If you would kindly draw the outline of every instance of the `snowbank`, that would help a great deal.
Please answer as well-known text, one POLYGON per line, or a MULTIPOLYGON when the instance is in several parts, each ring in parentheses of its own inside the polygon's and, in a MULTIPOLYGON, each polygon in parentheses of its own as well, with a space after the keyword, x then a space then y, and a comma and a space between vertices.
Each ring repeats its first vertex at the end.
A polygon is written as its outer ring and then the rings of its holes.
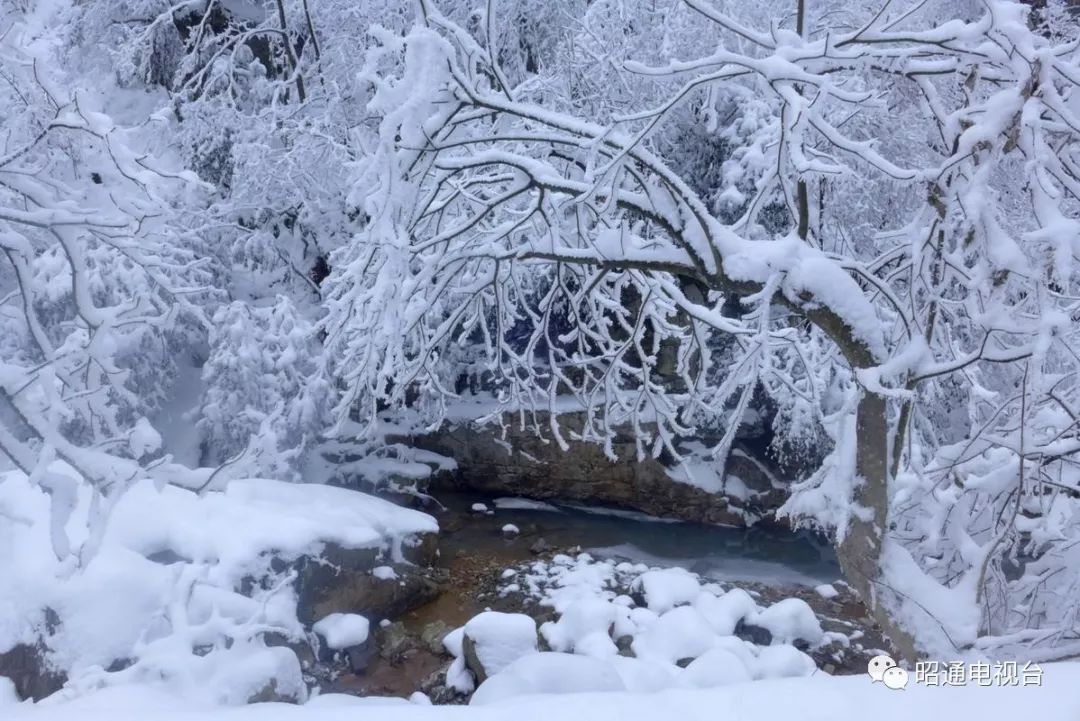
MULTIPOLYGON (((1080 663, 1045 664, 1042 687, 982 687, 975 685, 935 688, 912 684, 902 691, 892 691, 864 676, 794 678, 729 685, 705 690, 668 690, 653 694, 617 692, 515 697, 482 705, 458 706, 428 706, 379 699, 367 710, 359 704, 324 704, 314 700, 303 706, 275 704, 227 708, 193 707, 160 690, 148 687, 109 690, 67 703, 5 706, 4 721, 182 721, 354 721, 359 713, 384 721, 540 721, 650 721, 673 718, 683 721, 848 721, 910 721, 914 719, 977 718, 981 721, 1014 721, 1020 717, 1046 721, 1076 721, 1080 716, 1080 697, 1075 690, 1080 681, 1080 663)), ((577 657, 586 664, 590 659, 577 657)))
MULTIPOLYGON (((97 553, 84 569, 76 569, 71 558, 57 560, 51 540, 57 530, 47 495, 20 472, 0 472, 0 566, 6 575, 0 587, 0 652, 45 638, 49 662, 69 675, 68 696, 102 685, 133 682, 143 677, 166 678, 199 691, 211 701, 245 702, 236 696, 237 689, 251 690, 258 697, 270 678, 277 684, 260 697, 304 693, 294 652, 283 647, 267 648, 259 637, 268 632, 296 638, 302 633, 288 562, 305 555, 317 556, 327 545, 374 551, 377 556, 398 560, 420 534, 438 532, 434 518, 361 493, 327 486, 260 480, 235 480, 226 489, 201 495, 172 485, 159 488, 149 481, 139 481, 115 504, 97 553), (247 680, 221 676, 229 668, 244 673, 247 680), (103 670, 119 660, 125 670, 110 674, 103 670), (54 623, 48 623, 46 608, 55 613, 54 623)), ((86 486, 80 482, 74 510, 59 526, 76 549, 87 539, 90 498, 86 486)), ((54 471, 78 479, 68 466, 54 463, 54 471)))

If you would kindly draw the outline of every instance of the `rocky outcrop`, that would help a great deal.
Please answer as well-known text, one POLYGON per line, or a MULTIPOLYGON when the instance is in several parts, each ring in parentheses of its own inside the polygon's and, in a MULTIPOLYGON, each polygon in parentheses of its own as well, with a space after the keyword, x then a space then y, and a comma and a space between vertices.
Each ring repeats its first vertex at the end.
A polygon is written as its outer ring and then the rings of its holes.
MULTIPOLYGON (((457 470, 434 475, 432 486, 464 488, 485 493, 523 496, 615 506, 679 520, 742 526, 770 516, 786 496, 784 486, 776 480, 771 468, 743 442, 737 443, 728 460, 724 489, 716 493, 691 484, 675 480, 663 464, 652 458, 638 462, 632 437, 617 437, 614 448, 618 461, 608 460, 599 444, 571 441, 566 452, 553 442, 545 442, 529 431, 510 425, 504 439, 497 430, 462 423, 446 426, 434 433, 408 439, 410 444, 455 459, 457 470)), ((575 417, 566 414, 559 421, 572 426, 575 417)))
POLYGON ((355 613, 363 615, 372 623, 395 618, 433 599, 440 593, 445 573, 433 567, 436 550, 435 534, 425 534, 416 546, 406 550, 404 562, 385 564, 372 549, 345 549, 338 546, 328 546, 317 556, 303 558, 297 563, 298 575, 295 586, 298 597, 298 619, 307 626, 332 613, 355 613))

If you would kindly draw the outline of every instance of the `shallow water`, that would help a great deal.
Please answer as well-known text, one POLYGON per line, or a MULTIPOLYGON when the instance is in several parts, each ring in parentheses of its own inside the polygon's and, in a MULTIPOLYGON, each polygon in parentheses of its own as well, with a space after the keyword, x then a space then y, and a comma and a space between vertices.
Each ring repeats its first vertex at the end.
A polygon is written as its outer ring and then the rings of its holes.
POLYGON ((437 493, 437 501, 449 510, 441 513, 435 508, 426 509, 438 516, 443 526, 440 545, 444 553, 489 554, 510 563, 532 557, 529 548, 541 538, 557 550, 577 546, 599 558, 616 558, 653 565, 682 566, 708 579, 753 581, 779 585, 814 585, 840 579, 841 573, 833 550, 823 538, 810 533, 763 527, 739 528, 672 521, 616 509, 583 507, 575 504, 486 497, 474 493, 437 493), (501 530, 507 523, 519 527, 521 536, 507 540, 501 530), (495 513, 479 514, 469 512, 474 503, 483 503, 495 513))

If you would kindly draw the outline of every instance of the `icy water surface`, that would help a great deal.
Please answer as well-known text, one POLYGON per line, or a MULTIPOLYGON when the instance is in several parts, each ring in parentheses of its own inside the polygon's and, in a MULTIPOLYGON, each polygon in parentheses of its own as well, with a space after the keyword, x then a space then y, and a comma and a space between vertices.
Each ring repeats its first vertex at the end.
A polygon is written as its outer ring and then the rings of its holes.
POLYGON ((437 493, 437 499, 449 512, 428 509, 440 519, 442 553, 489 553, 510 562, 530 557, 530 549, 541 540, 556 550, 576 546, 600 558, 618 558, 652 565, 681 566, 709 579, 754 581, 774 585, 813 585, 834 581, 842 576, 834 552, 825 540, 813 534, 762 527, 739 528, 672 521, 615 509, 583 507, 575 504, 485 497, 469 493, 437 493), (518 538, 506 540, 501 529, 509 523, 522 531, 518 538), (469 511, 475 503, 482 503, 494 513, 480 514, 469 511))

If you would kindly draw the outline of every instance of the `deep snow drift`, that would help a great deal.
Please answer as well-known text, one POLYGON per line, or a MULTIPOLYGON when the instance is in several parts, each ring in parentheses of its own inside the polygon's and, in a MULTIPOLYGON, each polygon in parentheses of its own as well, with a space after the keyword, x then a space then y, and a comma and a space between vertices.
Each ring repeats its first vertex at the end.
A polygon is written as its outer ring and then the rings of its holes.
POLYGON ((903 691, 892 691, 864 676, 846 677, 823 676, 744 683, 711 690, 673 690, 650 694, 611 693, 521 697, 487 706, 428 706, 399 699, 358 698, 339 696, 316 697, 303 706, 266 704, 229 708, 198 706, 146 687, 135 689, 112 689, 68 703, 8 705, 1 710, 6 721, 185 721, 354 721, 360 717, 385 721, 573 721, 660 721, 667 719, 691 721, 901 721, 968 718, 986 721, 1026 718, 1042 721, 1076 721, 1080 716, 1080 663, 1048 664, 1041 688, 967 686, 940 688, 910 685, 903 691))

